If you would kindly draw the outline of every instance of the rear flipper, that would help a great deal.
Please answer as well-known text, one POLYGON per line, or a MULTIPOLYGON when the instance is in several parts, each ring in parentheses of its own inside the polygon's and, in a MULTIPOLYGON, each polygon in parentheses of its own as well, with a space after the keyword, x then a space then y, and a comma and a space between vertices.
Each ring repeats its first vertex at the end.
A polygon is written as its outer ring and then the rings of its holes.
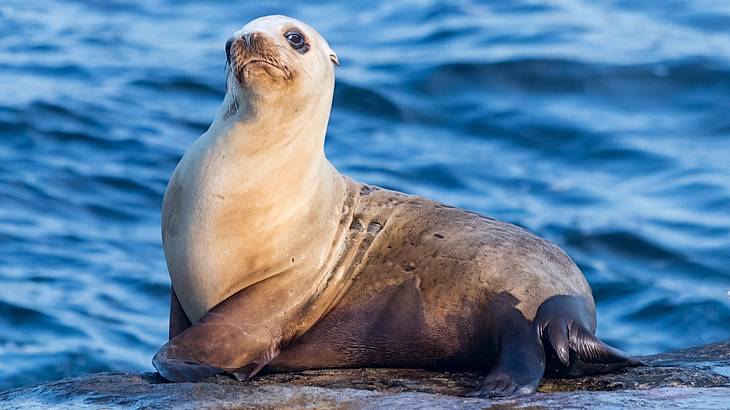
POLYGON ((483 326, 497 337, 491 342, 495 355, 495 360, 480 386, 469 395, 475 396, 510 396, 534 393, 543 377, 579 377, 611 372, 624 367, 642 365, 640 362, 617 349, 607 345, 594 336, 595 323, 594 316, 583 297, 559 295, 546 300, 540 307, 534 320, 530 322, 514 307, 516 300, 501 299, 491 306, 490 319, 483 326))
POLYGON ((545 354, 534 327, 515 306, 517 301, 512 295, 500 295, 493 300, 489 307, 490 313, 486 321, 482 325, 490 336, 483 347, 491 351, 494 358, 488 372, 479 387, 467 395, 479 397, 512 396, 530 394, 535 392, 543 376, 545 368, 545 354))
POLYGON ((545 377, 570 378, 609 373, 625 367, 642 365, 642 363, 627 354, 604 343, 594 335, 595 327, 595 322, 593 314, 589 312, 584 297, 560 295, 550 298, 541 305, 533 322, 544 348, 546 358, 545 377))

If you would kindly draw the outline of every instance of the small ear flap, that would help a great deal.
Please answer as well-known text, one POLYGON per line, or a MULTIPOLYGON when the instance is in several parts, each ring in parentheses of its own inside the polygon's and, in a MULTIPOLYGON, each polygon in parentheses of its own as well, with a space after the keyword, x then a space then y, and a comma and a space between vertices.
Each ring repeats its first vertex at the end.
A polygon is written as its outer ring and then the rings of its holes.
POLYGON ((333 52, 331 52, 330 57, 329 55, 331 61, 337 66, 341 65, 340 64, 337 55, 333 52))

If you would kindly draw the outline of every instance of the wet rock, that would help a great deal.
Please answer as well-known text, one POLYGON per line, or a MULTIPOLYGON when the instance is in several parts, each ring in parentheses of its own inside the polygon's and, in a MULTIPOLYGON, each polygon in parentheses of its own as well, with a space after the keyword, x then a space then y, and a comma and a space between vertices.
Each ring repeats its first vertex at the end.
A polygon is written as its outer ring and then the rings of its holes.
POLYGON ((418 370, 390 369, 351 369, 310 371, 301 373, 264 375, 244 384, 219 375, 199 383, 167 383, 155 373, 99 373, 11 390, 0 393, 0 408, 142 408, 159 409, 252 408, 396 408, 400 409, 415 408, 532 408, 563 409, 592 407, 635 408, 730 408, 730 341, 641 358, 648 366, 625 369, 613 374, 575 379, 544 380, 537 394, 516 398, 493 400, 461 397, 477 385, 481 376, 475 373, 441 373, 418 370))

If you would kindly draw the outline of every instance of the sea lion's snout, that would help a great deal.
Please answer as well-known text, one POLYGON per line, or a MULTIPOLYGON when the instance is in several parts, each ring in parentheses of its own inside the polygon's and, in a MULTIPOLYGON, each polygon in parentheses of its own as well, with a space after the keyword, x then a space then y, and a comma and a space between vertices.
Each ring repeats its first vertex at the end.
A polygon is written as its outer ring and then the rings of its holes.
POLYGON ((263 76, 271 80, 292 80, 295 74, 290 68, 289 60, 280 51, 277 47, 276 40, 272 38, 266 33, 255 31, 248 31, 236 35, 227 41, 225 47, 227 63, 242 85, 250 85, 255 77, 263 76))
POLYGON ((252 58, 272 57, 270 54, 275 51, 275 46, 271 40, 265 38, 266 34, 255 32, 245 32, 232 37, 226 42, 225 47, 226 57, 229 64, 235 59, 242 59, 245 61, 252 58))
POLYGON ((228 65, 229 63, 230 65, 231 54, 230 56, 231 48, 234 40, 233 38, 229 38, 225 45, 225 52, 228 65))
POLYGON ((246 50, 250 52, 255 52, 255 41, 259 38, 264 34, 256 32, 245 32, 238 36, 229 39, 226 44, 226 54, 229 59, 232 45, 236 41, 240 41, 246 50))

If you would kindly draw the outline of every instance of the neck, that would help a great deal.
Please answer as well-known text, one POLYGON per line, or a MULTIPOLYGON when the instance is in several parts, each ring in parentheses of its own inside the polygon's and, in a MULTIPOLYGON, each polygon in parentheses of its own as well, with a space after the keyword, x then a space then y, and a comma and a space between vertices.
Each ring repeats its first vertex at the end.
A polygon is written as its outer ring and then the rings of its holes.
MULTIPOLYGON (((212 185, 219 191, 225 191, 233 201, 225 201, 225 206, 235 210, 239 225, 256 226, 256 235, 275 239, 268 241, 275 249, 270 250, 271 259, 262 262, 262 266, 251 268, 265 270, 264 276, 278 274, 282 268, 318 269, 327 255, 320 250, 328 250, 339 221, 345 189, 345 182, 324 156, 324 141, 332 97, 332 92, 318 98, 310 96, 264 97, 241 93, 227 96, 219 115, 205 135, 206 156, 222 160, 208 162, 208 167, 215 176, 212 185), (226 118, 230 106, 235 104, 234 96, 238 102, 236 112, 226 118)), ((230 215, 230 210, 222 210, 224 215, 230 215)), ((255 238, 245 238, 253 243, 257 243, 255 238)))
POLYGON ((221 112, 208 131, 200 137, 182 159, 171 180, 163 202, 163 241, 175 288, 185 305, 185 310, 195 321, 209 309, 240 289, 286 272, 320 272, 328 269, 333 257, 331 252, 341 218, 347 181, 325 159, 323 147, 332 96, 331 92, 318 98, 312 96, 274 100, 238 93, 226 97, 221 112), (234 101, 238 106, 232 115, 226 115, 234 101), (300 105, 295 101, 308 101, 300 105))
POLYGON ((255 162, 259 165, 286 165, 286 169, 310 167, 327 161, 324 156, 324 142, 332 99, 332 91, 316 96, 269 93, 263 95, 233 87, 226 95, 219 113, 207 133, 225 145, 228 152, 247 162, 255 162), (266 158, 266 164, 259 163, 266 158))

